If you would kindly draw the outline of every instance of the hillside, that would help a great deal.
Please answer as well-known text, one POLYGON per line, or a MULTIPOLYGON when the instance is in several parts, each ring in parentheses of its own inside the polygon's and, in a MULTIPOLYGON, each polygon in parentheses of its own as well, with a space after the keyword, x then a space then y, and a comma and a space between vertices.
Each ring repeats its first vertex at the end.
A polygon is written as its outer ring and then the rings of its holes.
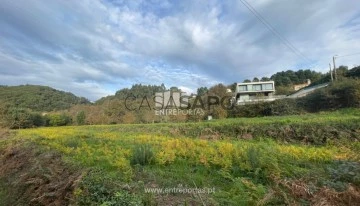
POLYGON ((50 111, 67 109, 76 104, 89 104, 89 101, 83 97, 78 97, 73 94, 69 92, 60 91, 47 86, 31 85, 22 85, 18 86, 0 86, 0 102, 14 106, 20 108, 26 108, 30 109, 34 111, 50 111))
MULTIPOLYGON (((142 97, 146 96, 147 97, 151 97, 157 92, 163 92, 167 90, 167 89, 164 84, 159 85, 161 86, 155 85, 149 85, 135 84, 130 88, 124 88, 119 90, 114 94, 116 95, 112 95, 105 97, 104 97, 96 101, 96 104, 103 104, 104 102, 113 100, 118 99, 123 100, 127 98, 129 96, 142 97)), ((169 90, 175 91, 179 91, 180 90, 176 87, 170 87, 169 90)))

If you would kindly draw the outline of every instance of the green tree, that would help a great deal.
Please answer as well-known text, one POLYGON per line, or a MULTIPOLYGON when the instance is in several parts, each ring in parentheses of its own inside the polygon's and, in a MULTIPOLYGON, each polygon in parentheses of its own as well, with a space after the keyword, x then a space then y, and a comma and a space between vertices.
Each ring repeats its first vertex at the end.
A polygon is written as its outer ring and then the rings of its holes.
POLYGON ((80 111, 77 115, 76 118, 77 124, 80 125, 84 125, 85 123, 86 116, 84 111, 80 111))
POLYGON ((46 122, 44 117, 40 114, 36 112, 32 112, 31 115, 32 124, 34 124, 31 126, 37 127, 46 126, 46 122))
POLYGON ((262 76, 261 81, 270 81, 271 79, 267 77, 263 77, 262 76))
POLYGON ((15 129, 28 128, 32 127, 33 123, 31 116, 31 114, 28 110, 20 108, 10 108, 6 115, 6 119, 7 125, 9 128, 15 129))
POLYGON ((171 92, 181 92, 181 91, 178 87, 174 86, 173 85, 170 89, 171 92))
POLYGON ((49 125, 52 126, 63 126, 67 125, 71 123, 71 119, 70 117, 65 115, 66 114, 50 114, 49 116, 48 114, 49 121, 49 125))
POLYGON ((201 87, 197 89, 197 95, 201 96, 205 95, 208 91, 208 88, 206 87, 201 87))
POLYGON ((355 67, 349 70, 346 75, 347 77, 360 78, 360 66, 356 66, 358 67, 355 67))

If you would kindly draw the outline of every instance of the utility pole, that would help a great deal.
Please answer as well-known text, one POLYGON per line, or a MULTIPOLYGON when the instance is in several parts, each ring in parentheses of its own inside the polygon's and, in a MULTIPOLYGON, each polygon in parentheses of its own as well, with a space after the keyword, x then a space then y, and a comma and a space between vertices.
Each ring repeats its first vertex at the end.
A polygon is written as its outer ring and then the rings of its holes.
POLYGON ((333 65, 334 75, 334 79, 337 80, 336 68, 335 59, 337 55, 336 55, 334 56, 333 57, 333 65))
POLYGON ((331 63, 329 63, 330 72, 331 78, 331 82, 333 82, 333 75, 331 67, 331 63))

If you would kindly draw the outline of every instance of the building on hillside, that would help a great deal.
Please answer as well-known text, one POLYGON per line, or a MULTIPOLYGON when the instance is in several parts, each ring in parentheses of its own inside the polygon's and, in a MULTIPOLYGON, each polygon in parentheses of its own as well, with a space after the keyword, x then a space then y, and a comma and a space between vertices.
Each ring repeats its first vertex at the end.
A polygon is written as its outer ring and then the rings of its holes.
POLYGON ((283 98, 286 96, 276 96, 275 93, 275 86, 274 81, 266 81, 262 82, 257 82, 241 83, 237 83, 234 97, 235 99, 235 103, 238 105, 242 105, 250 103, 254 103, 262 101, 273 101, 277 99, 283 98))
POLYGON ((293 86, 294 91, 297 91, 301 89, 310 85, 311 84, 311 80, 309 79, 307 79, 306 83, 294 85, 293 86))

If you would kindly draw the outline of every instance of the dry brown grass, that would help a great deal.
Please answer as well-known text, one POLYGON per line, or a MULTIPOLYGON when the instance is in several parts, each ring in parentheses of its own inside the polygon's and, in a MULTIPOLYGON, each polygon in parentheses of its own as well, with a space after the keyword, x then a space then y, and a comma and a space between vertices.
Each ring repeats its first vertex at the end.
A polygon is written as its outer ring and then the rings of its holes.
POLYGON ((81 177, 80 173, 70 168, 62 162, 60 154, 58 154, 47 152, 35 152, 34 148, 29 147, 25 148, 17 147, 10 147, 0 152, 0 178, 7 189, 6 205, 21 205, 25 203, 27 205, 67 205, 71 202, 73 191, 81 177))
POLYGON ((0 127, 0 139, 3 138, 9 137, 7 136, 10 134, 9 129, 3 128, 0 127))
POLYGON ((331 189, 324 187, 319 190, 311 199, 311 201, 312 205, 317 206, 359 206, 360 204, 360 189, 355 187, 351 185, 349 185, 346 191, 342 192, 338 192, 333 189, 331 189))
MULTIPOLYGON (((353 185, 349 184, 346 190, 342 192, 338 192, 331 188, 326 187, 316 188, 315 190, 310 188, 306 181, 300 180, 295 180, 289 181, 283 180, 276 178, 272 178, 277 184, 282 186, 286 188, 290 192, 291 196, 297 199, 301 198, 302 199, 307 200, 314 206, 360 206, 360 188, 353 185)), ((298 205, 298 204, 287 199, 286 194, 279 194, 287 200, 287 204, 292 205, 298 205)))

